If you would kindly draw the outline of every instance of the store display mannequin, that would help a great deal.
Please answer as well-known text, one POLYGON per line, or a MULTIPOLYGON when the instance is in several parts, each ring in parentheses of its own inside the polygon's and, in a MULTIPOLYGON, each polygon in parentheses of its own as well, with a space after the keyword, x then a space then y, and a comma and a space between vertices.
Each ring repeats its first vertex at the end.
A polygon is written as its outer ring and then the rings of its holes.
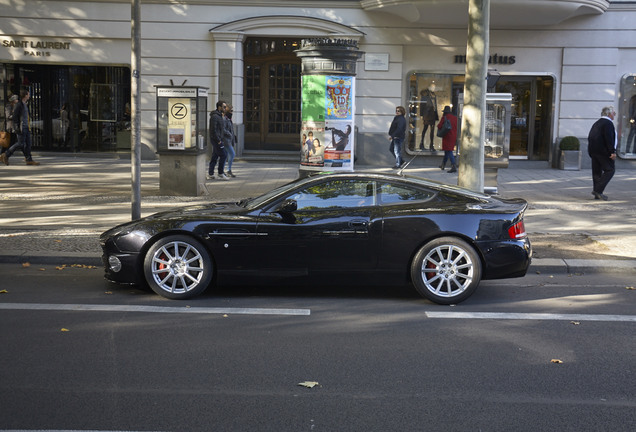
POLYGON ((436 122, 439 118, 437 110, 437 99, 433 89, 427 89, 420 91, 420 115, 423 121, 423 128, 420 145, 420 149, 424 151, 424 139, 427 131, 430 126, 430 144, 429 151, 435 151, 433 142, 435 133, 434 132, 436 122))
POLYGON ((630 129, 626 144, 625 153, 634 153, 636 150, 636 146, 634 142, 634 138, 636 137, 636 95, 631 97, 630 102, 629 110, 630 124, 630 129))

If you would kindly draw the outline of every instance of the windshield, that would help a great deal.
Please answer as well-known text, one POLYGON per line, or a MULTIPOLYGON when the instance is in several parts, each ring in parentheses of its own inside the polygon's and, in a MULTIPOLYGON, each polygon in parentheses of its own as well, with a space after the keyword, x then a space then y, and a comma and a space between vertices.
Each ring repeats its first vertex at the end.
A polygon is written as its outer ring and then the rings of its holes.
POLYGON ((278 187, 260 196, 253 198, 241 200, 238 205, 251 210, 257 208, 258 208, 271 199, 285 193, 291 189, 296 186, 305 183, 301 181, 295 180, 293 181, 278 187))

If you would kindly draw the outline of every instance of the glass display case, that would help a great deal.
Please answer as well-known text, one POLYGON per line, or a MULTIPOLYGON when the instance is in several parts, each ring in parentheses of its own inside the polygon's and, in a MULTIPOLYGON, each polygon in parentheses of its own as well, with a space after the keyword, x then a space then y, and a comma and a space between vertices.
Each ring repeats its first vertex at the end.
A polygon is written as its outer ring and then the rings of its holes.
POLYGON ((620 157, 626 159, 636 159, 636 75, 626 75, 621 79, 620 92, 618 111, 618 125, 617 129, 618 135, 618 144, 617 152, 620 157))
POLYGON ((484 143, 484 177, 485 191, 489 193, 497 193, 497 170, 500 168, 507 168, 509 164, 510 145, 512 94, 508 93, 487 93, 486 98, 485 128, 484 143))
POLYGON ((156 130, 157 152, 160 156, 160 194, 165 195, 192 196, 207 194, 207 190, 205 184, 208 130, 207 125, 207 88, 202 87, 168 86, 156 86, 157 112, 157 126, 156 130))
POLYGON ((192 153, 206 152, 207 120, 207 88, 201 87, 191 87, 157 86, 157 149, 159 153, 178 151, 192 153))

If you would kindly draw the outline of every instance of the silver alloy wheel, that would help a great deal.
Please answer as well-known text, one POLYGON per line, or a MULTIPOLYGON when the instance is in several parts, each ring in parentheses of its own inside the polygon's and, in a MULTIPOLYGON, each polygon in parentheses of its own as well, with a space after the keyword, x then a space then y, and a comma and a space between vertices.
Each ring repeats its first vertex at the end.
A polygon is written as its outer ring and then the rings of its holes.
POLYGON ((458 303, 469 297, 476 289, 481 279, 481 261, 475 249, 468 243, 461 239, 453 237, 442 237, 431 241, 422 247, 416 254, 411 267, 411 276, 415 287, 420 294, 432 301, 441 304, 449 304, 458 303))
POLYGON ((199 286, 204 276, 205 264, 202 254, 193 245, 183 241, 174 240, 167 243, 158 248, 152 255, 151 268, 152 276, 154 281, 159 288, 171 294, 181 294, 189 292, 199 286))
POLYGON ((473 271, 474 265, 470 256, 461 248, 455 245, 443 245, 435 248, 428 253, 424 259, 422 265, 422 278, 427 289, 436 295, 444 297, 454 297, 465 291, 469 287, 473 280, 473 271))

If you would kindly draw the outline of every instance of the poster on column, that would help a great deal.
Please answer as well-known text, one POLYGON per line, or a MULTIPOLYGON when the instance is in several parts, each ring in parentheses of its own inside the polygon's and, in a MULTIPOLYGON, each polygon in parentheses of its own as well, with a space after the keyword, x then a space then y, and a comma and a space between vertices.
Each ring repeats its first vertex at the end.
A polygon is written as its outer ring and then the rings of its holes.
POLYGON ((303 75, 301 150, 300 164, 304 169, 317 170, 327 169, 332 170, 353 171, 354 149, 354 90, 354 77, 345 76, 303 75))

